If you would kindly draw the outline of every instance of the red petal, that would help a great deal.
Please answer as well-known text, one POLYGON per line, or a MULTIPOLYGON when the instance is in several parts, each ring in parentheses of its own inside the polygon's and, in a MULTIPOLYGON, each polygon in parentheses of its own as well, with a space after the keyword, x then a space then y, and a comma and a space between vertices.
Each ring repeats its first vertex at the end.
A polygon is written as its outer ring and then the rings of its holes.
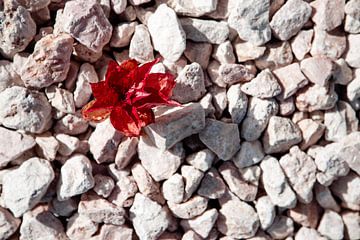
POLYGON ((123 61, 120 65, 120 67, 128 72, 128 73, 137 68, 139 63, 134 59, 131 59, 123 61))
POLYGON ((160 59, 158 58, 154 60, 154 61, 146 63, 135 69, 129 74, 129 78, 130 77, 134 80, 133 85, 137 85, 144 81, 148 75, 151 69, 154 65, 160 61, 160 59))
POLYGON ((138 126, 140 127, 144 127, 148 125, 149 124, 154 122, 155 118, 153 111, 150 109, 139 109, 133 108, 133 112, 134 116, 136 114, 138 121, 138 126))
POLYGON ((95 99, 90 102, 83 107, 81 113, 82 111, 83 118, 89 121, 101 121, 105 119, 111 114, 113 107, 111 106, 105 106, 104 108, 104 103, 95 99))
POLYGON ((130 106, 128 105, 129 107, 120 106, 116 106, 113 110, 110 116, 110 118, 111 122, 115 129, 122 132, 125 135, 130 137, 131 136, 138 136, 140 135, 141 127, 138 126, 137 120, 132 114, 131 110, 132 110, 130 106))
POLYGON ((144 87, 145 91, 149 91, 149 88, 157 91, 166 97, 170 97, 172 95, 172 91, 176 83, 172 74, 168 73, 152 73, 147 76, 144 87))
POLYGON ((133 101, 132 104, 138 109, 149 109, 155 107, 155 106, 164 105, 179 106, 180 104, 168 98, 156 93, 151 93, 149 96, 142 98, 136 101, 133 101))

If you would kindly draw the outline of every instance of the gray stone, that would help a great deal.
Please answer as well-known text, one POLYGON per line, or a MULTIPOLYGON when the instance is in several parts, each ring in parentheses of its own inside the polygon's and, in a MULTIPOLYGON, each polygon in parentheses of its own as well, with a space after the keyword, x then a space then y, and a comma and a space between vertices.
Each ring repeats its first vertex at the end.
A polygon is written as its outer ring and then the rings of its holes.
POLYGON ((48 161, 34 157, 26 161, 18 168, 5 174, 2 180, 2 194, 6 207, 9 208, 15 217, 22 216, 27 211, 31 209, 39 203, 41 199, 45 194, 50 184, 55 177, 53 169, 48 161))
POLYGON ((228 85, 232 85, 240 82, 244 82, 249 81, 254 78, 254 73, 244 65, 240 64, 232 63, 234 64, 221 64, 219 68, 219 75, 224 83, 228 85))
POLYGON ((94 66, 88 63, 83 63, 80 68, 77 76, 76 87, 73 94, 74 94, 74 99, 75 105, 78 109, 79 108, 83 107, 90 99, 92 94, 92 90, 90 84, 99 82, 99 80, 96 72, 94 66))
POLYGON ((348 85, 353 79, 353 72, 351 68, 347 65, 346 61, 342 58, 341 58, 337 60, 336 60, 333 74, 334 82, 337 84, 344 85, 348 85))
POLYGON ((309 19, 312 13, 312 9, 310 5, 302 0, 289 0, 275 13, 270 23, 272 29, 275 36, 281 40, 285 41, 289 39, 293 36, 296 35, 303 26, 309 19))
POLYGON ((325 209, 329 209, 338 212, 340 212, 340 208, 336 201, 332 195, 330 190, 329 188, 317 183, 315 185, 315 194, 317 203, 323 208, 325 209))
POLYGON ((231 159, 234 155, 240 148, 240 139, 238 127, 236 124, 228 123, 223 123, 223 122, 211 119, 206 119, 206 125, 204 129, 199 133, 199 137, 202 142, 220 158, 226 161, 231 159))
POLYGON ((213 48, 211 44, 207 43, 195 43, 191 41, 187 41, 186 44, 186 48, 184 52, 185 57, 191 62, 195 62, 199 64, 204 70, 208 67, 210 58, 212 51, 213 48))
POLYGON ((271 37, 271 31, 269 23, 269 19, 270 1, 268 0, 264 1, 260 0, 252 1, 245 0, 237 1, 237 5, 233 7, 230 13, 228 20, 229 26, 235 29, 238 33, 240 38, 251 43, 255 45, 262 45, 269 41, 271 37))
POLYGON ((239 168, 243 168, 248 167, 254 165, 258 163, 264 158, 265 154, 264 152, 260 141, 256 140, 251 142, 246 141, 241 144, 241 147, 237 154, 236 154, 232 160, 237 167, 239 168))
POLYGON ((186 105, 174 108, 164 107, 155 112, 155 123, 148 125, 145 129, 145 131, 149 137, 154 143, 157 147, 163 150, 170 148, 185 138, 192 135, 200 132, 205 126, 205 111, 199 103, 191 103, 186 105))
POLYGON ((191 40, 195 42, 206 42, 214 44, 219 44, 224 42, 228 37, 229 33, 229 29, 226 23, 222 22, 219 22, 211 20, 204 20, 193 18, 181 18, 180 21, 183 29, 185 30, 186 38, 191 40))
POLYGON ((230 87, 227 92, 228 106, 228 110, 231 116, 233 123, 240 124, 244 118, 246 114, 248 105, 248 99, 246 95, 241 89, 241 84, 235 84, 231 86, 230 87))
POLYGON ((203 178, 200 186, 197 192, 200 196, 202 196, 206 197, 210 199, 217 199, 221 197, 225 194, 226 188, 227 188, 223 180, 218 172, 215 168, 211 168, 208 172, 206 172, 203 178))

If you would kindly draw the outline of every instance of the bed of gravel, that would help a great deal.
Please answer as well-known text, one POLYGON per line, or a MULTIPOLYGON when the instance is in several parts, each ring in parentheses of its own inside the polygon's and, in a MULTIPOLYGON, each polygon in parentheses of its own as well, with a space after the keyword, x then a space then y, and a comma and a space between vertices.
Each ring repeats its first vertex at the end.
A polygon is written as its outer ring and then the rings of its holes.
POLYGON ((55 240, 200 239, 251 239, 255 240, 280 239, 310 240, 321 239, 360 239, 360 136, 358 119, 360 107, 360 0, 328 0, 110 0, 0 0, 0 157, 0 239, 55 240), (113 128, 109 120, 98 123, 87 122, 81 116, 80 110, 92 97, 90 84, 103 80, 108 62, 113 58, 119 63, 130 57, 144 63, 161 56, 161 61, 152 68, 152 72, 170 71, 177 77, 173 97, 182 107, 160 107, 155 109, 156 122, 146 127, 139 138, 124 136, 113 128))

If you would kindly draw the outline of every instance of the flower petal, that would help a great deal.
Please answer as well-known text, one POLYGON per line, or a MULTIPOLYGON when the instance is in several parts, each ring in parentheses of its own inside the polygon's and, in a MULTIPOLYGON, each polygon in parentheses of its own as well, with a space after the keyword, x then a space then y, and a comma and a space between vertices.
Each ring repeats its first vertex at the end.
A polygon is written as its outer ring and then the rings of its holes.
POLYGON ((142 85, 144 84, 142 84, 148 75, 151 69, 154 65, 160 61, 160 59, 158 58, 150 62, 146 63, 135 69, 129 74, 129 77, 133 79, 133 86, 142 85))
POLYGON ((113 107, 109 105, 107 106, 102 102, 98 100, 95 99, 90 102, 83 107, 81 113, 82 111, 83 118, 89 121, 97 121, 95 122, 101 121, 105 119, 111 114, 113 107))
POLYGON ((149 89, 155 90, 159 92, 163 95, 167 97, 169 97, 172 95, 172 91, 176 83, 172 74, 168 73, 151 73, 153 74, 149 74, 145 80, 144 89, 146 91, 150 91, 149 89))
POLYGON ((110 120, 115 129, 116 129, 121 132, 125 135, 130 137, 131 136, 139 136, 141 131, 141 127, 138 126, 138 122, 136 118, 136 117, 133 116, 131 106, 120 105, 115 107, 111 113, 110 118, 110 120))
POLYGON ((141 127, 139 128, 144 127, 155 121, 155 117, 153 111, 150 109, 139 109, 133 108, 133 115, 136 115, 138 120, 138 126, 141 127))

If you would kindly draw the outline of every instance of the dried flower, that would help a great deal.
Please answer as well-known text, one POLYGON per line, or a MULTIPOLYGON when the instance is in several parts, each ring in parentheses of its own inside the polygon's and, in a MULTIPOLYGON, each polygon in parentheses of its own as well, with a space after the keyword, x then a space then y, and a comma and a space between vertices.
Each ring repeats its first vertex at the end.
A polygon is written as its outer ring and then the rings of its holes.
POLYGON ((142 127, 154 122, 154 114, 151 108, 161 105, 180 105, 170 99, 175 83, 173 75, 169 73, 150 73, 152 66, 157 63, 159 59, 153 61, 139 66, 137 60, 128 60, 119 65, 114 61, 110 62, 107 69, 105 81, 91 84, 92 91, 95 99, 88 103, 82 110, 82 114, 85 119, 91 121, 101 121, 109 117, 112 124, 115 128, 123 133, 127 136, 139 136, 142 127))

